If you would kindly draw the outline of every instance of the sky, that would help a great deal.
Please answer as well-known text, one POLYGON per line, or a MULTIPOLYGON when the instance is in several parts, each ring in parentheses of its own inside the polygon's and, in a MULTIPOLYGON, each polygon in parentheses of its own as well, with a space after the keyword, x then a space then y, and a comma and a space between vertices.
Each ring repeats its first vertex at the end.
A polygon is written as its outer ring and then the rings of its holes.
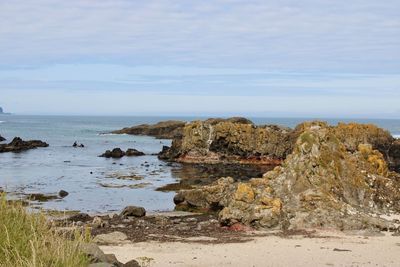
POLYGON ((173 115, 291 117, 333 117, 400 118, 400 0, 243 0, 188 1, 184 0, 157 1, 123 0, 0 0, 0 104, 6 111, 18 114, 69 115, 173 115))

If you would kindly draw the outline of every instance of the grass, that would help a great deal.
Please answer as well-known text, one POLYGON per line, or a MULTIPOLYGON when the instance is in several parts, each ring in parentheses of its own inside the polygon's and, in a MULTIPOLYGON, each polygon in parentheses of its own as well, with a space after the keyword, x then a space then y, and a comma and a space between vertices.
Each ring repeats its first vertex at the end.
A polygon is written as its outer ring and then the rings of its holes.
POLYGON ((49 226, 44 215, 35 213, 28 213, 21 204, 7 202, 4 194, 0 196, 0 266, 42 267, 89 266, 89 259, 80 251, 80 245, 84 238, 79 233, 75 234, 74 240, 69 239, 55 232, 53 228, 49 226))

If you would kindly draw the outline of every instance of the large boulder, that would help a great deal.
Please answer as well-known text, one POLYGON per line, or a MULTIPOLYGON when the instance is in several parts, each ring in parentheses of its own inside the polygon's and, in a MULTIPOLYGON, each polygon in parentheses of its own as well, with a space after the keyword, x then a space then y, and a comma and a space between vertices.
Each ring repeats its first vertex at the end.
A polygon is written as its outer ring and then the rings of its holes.
POLYGON ((172 139, 176 136, 181 134, 183 128, 186 123, 182 121, 168 120, 170 121, 165 121, 152 125, 147 124, 143 124, 111 132, 113 133, 118 134, 143 135, 146 135, 155 137, 159 139, 172 139))
POLYGON ((242 118, 232 118, 230 119, 210 119, 203 121, 195 121, 185 125, 182 136, 177 137, 173 140, 171 148, 164 147, 159 156, 162 159, 174 160, 179 162, 196 163, 209 163, 226 162, 247 163, 278 164, 292 151, 292 144, 290 136, 291 130, 287 128, 272 125, 266 126, 256 126, 249 120, 242 118))
POLYGON ((0 145, 0 153, 5 152, 19 152, 40 147, 48 147, 49 145, 43 141, 37 140, 24 141, 20 138, 19 137, 15 137, 9 144, 4 144, 0 145))
POLYGON ((230 178, 223 178, 211 185, 191 190, 181 191, 174 199, 178 207, 186 206, 213 209, 220 208, 219 217, 221 224, 232 225, 239 222, 256 227, 278 229, 299 229, 321 227, 341 229, 363 229, 370 228, 387 229, 393 226, 383 219, 376 218, 376 213, 400 212, 400 175, 390 171, 383 155, 370 144, 359 144, 355 149, 342 141, 337 128, 328 126, 323 123, 309 124, 304 126, 296 141, 291 154, 287 156, 282 165, 267 173, 261 178, 255 178, 247 182, 235 182, 230 178))
POLYGON ((142 207, 132 206, 128 206, 124 208, 120 215, 122 218, 131 217, 144 217, 146 214, 146 210, 142 207))

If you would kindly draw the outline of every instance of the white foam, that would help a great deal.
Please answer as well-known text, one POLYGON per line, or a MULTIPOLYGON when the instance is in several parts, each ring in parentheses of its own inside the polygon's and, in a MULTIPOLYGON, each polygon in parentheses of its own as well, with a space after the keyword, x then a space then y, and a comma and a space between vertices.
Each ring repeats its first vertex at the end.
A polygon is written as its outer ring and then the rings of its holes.
POLYGON ((0 123, 5 123, 5 121, 0 121, 0 123))
POLYGON ((128 135, 125 133, 121 134, 109 133, 100 133, 96 135, 103 136, 109 136, 124 135, 128 135))
POLYGON ((392 136, 395 138, 400 138, 400 135, 398 134, 392 136))

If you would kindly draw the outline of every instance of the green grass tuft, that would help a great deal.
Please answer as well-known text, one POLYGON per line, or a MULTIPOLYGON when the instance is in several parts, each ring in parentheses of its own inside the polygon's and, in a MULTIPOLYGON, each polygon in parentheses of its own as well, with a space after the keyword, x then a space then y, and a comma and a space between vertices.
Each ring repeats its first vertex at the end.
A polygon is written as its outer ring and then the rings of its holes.
POLYGON ((12 204, 7 202, 5 196, 0 194, 0 266, 42 267, 89 266, 89 259, 80 251, 79 247, 84 238, 77 234, 75 239, 71 240, 59 235, 50 227, 43 214, 28 213, 22 205, 18 204, 12 204))

